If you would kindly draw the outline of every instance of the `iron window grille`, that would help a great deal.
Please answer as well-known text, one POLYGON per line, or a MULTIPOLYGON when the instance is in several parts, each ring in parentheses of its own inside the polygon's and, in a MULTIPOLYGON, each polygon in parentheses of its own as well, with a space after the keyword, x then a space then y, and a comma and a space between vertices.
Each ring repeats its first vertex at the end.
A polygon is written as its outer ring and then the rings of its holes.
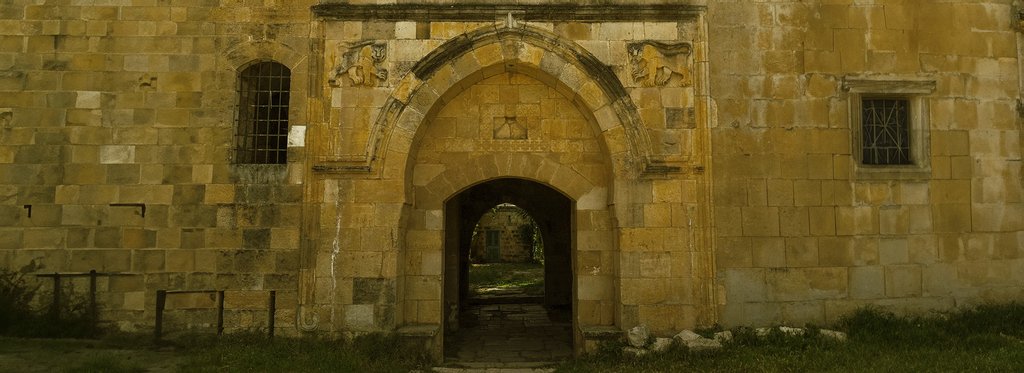
POLYGON ((235 163, 252 164, 284 164, 287 160, 287 152, 290 87, 290 70, 285 66, 277 62, 268 61, 256 63, 244 69, 239 76, 239 107, 236 137, 235 163))
POLYGON ((900 98, 864 98, 861 103, 862 135, 862 163, 869 165, 905 165, 912 164, 909 106, 908 100, 900 98))

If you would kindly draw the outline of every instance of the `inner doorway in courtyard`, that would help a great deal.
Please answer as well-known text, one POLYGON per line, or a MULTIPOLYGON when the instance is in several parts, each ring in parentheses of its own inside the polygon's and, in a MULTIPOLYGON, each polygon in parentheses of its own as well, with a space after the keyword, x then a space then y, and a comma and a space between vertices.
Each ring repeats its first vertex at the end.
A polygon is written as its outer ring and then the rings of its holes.
POLYGON ((478 184, 465 190, 448 200, 445 210, 446 254, 445 296, 448 313, 445 323, 445 358, 450 361, 463 362, 514 363, 563 360, 572 356, 573 284, 572 268, 573 236, 572 221, 573 201, 548 186, 524 179, 502 178, 478 184))
POLYGON ((542 304, 544 292, 544 270, 543 241, 538 224, 527 211, 513 204, 503 203, 493 207, 482 216, 475 225, 470 244, 468 263, 469 301, 474 304, 532 302, 542 304))

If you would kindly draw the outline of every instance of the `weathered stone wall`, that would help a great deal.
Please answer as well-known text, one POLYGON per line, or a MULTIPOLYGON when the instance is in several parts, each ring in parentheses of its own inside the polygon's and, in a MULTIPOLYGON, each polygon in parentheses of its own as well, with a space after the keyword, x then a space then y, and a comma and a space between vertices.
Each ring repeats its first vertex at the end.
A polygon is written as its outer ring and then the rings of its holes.
MULTIPOLYGON (((120 274, 99 279, 101 317, 129 330, 153 327, 156 290, 226 290, 226 324, 230 329, 266 326, 267 290, 278 290, 278 327, 293 332, 304 153, 297 147, 290 150, 288 165, 246 166, 231 164, 235 124, 237 72, 245 63, 273 58, 293 69, 292 90, 305 92, 305 55, 308 44, 309 2, 241 1, 15 1, 0 3, 0 161, 0 261, 2 267, 33 273, 100 271, 120 274)), ((178 310, 210 310, 213 304, 202 296, 171 294, 167 301, 169 325, 211 325, 216 318, 178 310)), ((305 126, 304 94, 293 94, 291 122, 293 128, 305 126)), ((75 285, 79 296, 88 288, 75 285)))
POLYGON ((492 261, 487 252, 488 242, 487 231, 496 231, 498 235, 498 252, 497 259, 504 262, 525 262, 535 259, 543 259, 533 257, 533 238, 524 236, 524 232, 534 232, 532 218, 527 218, 528 212, 517 207, 501 206, 495 211, 489 211, 480 218, 476 226, 470 247, 470 258, 472 262, 492 261))
MULTIPOLYGON (((1024 297, 1024 190, 1021 164, 1019 22, 1009 1, 662 1, 593 1, 492 1, 454 6, 448 1, 400 1, 388 7, 359 7, 381 1, 110 0, 101 2, 12 0, 0 4, 0 266, 32 273, 100 271, 120 274, 100 281, 102 316, 132 330, 152 324, 155 290, 225 290, 229 329, 261 326, 267 290, 277 290, 281 331, 365 332, 443 323, 450 294, 445 202, 475 184, 506 177, 536 181, 571 199, 574 322, 577 327, 646 325, 661 335, 702 324, 824 323, 867 303, 913 311, 1024 297), (256 60, 277 60, 292 69, 289 163, 277 166, 236 165, 232 160, 238 70, 256 60), (893 169, 865 167, 858 162, 858 98, 875 94, 905 97, 912 101, 915 165, 893 169)), ((171 294, 168 299, 172 327, 209 326, 209 295, 171 294)))
POLYGON ((1015 107, 1019 92, 1019 55, 1010 2, 908 1, 749 2, 745 1, 714 1, 709 4, 712 92, 717 104, 718 120, 713 137, 717 259, 722 323, 727 324, 828 323, 862 305, 873 304, 904 312, 946 309, 964 304, 1024 299, 1024 207, 1022 203, 1020 122, 1015 107), (924 104, 916 120, 928 120, 918 168, 877 175, 859 166, 853 136, 859 124, 852 121, 857 88, 850 89, 852 77, 905 81, 934 81, 934 92, 914 94, 924 104))
POLYGON ((323 20, 326 118, 316 137, 325 143, 315 166, 327 190, 320 227, 321 245, 315 282, 319 319, 339 331, 379 330, 410 325, 442 325, 459 291, 451 276, 457 269, 445 223, 452 213, 444 209, 444 202, 464 189, 498 177, 522 178, 546 184, 575 201, 572 252, 576 282, 572 292, 577 332, 591 326, 647 324, 665 334, 709 320, 710 273, 703 171, 707 146, 706 48, 697 13, 691 9, 643 22, 603 14, 607 21, 516 19, 475 6, 427 16, 397 7, 374 21, 348 19, 359 9, 322 7, 315 10, 323 20))

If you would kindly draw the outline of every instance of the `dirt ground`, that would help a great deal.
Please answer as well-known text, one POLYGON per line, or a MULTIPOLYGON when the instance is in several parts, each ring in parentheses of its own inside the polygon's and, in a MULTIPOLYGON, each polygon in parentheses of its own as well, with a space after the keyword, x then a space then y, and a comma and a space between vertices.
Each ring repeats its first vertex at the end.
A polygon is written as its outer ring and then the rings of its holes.
POLYGON ((125 344, 93 340, 51 339, 28 339, 0 337, 0 372, 21 372, 112 371, 175 372, 178 364, 185 359, 171 348, 126 348, 125 344))

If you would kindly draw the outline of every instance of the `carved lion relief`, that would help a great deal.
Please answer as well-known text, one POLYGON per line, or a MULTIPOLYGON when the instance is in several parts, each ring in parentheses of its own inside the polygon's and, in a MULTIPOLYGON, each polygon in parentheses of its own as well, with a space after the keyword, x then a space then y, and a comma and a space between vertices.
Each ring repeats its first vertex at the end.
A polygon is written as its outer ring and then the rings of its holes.
POLYGON ((370 41, 363 41, 352 44, 341 44, 338 48, 342 56, 334 71, 334 76, 330 81, 331 86, 341 86, 340 80, 344 77, 348 78, 353 86, 377 87, 382 85, 388 80, 388 70, 383 67, 387 54, 387 44, 370 41))
POLYGON ((687 43, 667 43, 652 41, 641 41, 627 45, 630 61, 630 72, 634 82, 644 87, 665 86, 675 80, 679 86, 692 86, 692 78, 689 66, 689 56, 691 52, 691 45, 687 43))

